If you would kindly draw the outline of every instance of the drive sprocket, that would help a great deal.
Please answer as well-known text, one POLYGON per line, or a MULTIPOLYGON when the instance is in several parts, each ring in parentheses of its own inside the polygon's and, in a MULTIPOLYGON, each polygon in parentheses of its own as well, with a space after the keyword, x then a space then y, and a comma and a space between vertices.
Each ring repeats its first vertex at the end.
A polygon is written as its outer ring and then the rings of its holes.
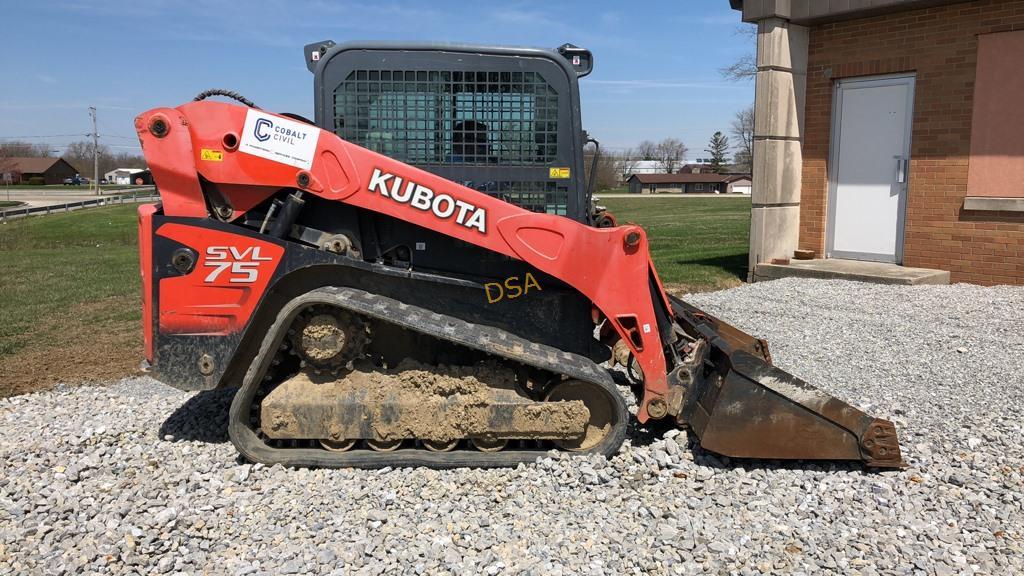
POLYGON ((349 362, 362 356, 369 341, 369 335, 365 322, 357 316, 335 307, 325 306, 314 306, 302 312, 289 331, 292 352, 300 358, 306 366, 316 371, 336 372, 346 367, 349 362))

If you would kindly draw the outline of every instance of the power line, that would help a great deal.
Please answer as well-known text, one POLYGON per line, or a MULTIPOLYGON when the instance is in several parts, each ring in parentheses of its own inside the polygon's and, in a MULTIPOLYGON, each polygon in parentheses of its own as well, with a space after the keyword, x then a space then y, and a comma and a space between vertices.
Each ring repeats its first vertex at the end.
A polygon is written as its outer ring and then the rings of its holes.
POLYGON ((100 131, 101 129, 101 136, 110 137, 129 139, 137 139, 139 136, 126 136, 122 134, 115 133, 109 130, 106 124, 99 120, 98 120, 100 131))

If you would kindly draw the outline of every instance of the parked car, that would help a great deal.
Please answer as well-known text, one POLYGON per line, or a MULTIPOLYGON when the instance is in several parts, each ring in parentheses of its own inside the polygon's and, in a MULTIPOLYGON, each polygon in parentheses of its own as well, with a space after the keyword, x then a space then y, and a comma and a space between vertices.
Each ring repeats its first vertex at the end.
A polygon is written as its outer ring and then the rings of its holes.
POLYGON ((70 178, 65 178, 63 181, 63 185, 72 185, 74 186, 88 184, 88 179, 77 175, 70 178))

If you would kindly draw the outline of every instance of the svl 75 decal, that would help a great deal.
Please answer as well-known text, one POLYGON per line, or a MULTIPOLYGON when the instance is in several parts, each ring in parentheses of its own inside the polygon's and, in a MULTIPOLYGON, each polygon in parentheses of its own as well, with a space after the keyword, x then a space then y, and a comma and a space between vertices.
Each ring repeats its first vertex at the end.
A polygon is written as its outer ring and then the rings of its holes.
POLYGON ((206 251, 204 266, 212 268, 203 281, 209 283, 215 283, 222 273, 227 272, 229 283, 252 283, 258 280, 260 262, 271 261, 271 257, 261 255, 259 246, 240 249, 234 246, 209 246, 206 251))

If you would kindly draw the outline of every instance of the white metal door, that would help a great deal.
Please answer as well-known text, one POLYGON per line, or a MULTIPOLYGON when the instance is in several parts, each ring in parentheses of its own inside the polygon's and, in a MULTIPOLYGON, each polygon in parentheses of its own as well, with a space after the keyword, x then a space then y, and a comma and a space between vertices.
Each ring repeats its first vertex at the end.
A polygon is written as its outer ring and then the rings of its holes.
POLYGON ((886 262, 901 263, 913 112, 914 76, 892 76, 838 81, 836 90, 831 148, 827 256, 831 257, 886 262))

